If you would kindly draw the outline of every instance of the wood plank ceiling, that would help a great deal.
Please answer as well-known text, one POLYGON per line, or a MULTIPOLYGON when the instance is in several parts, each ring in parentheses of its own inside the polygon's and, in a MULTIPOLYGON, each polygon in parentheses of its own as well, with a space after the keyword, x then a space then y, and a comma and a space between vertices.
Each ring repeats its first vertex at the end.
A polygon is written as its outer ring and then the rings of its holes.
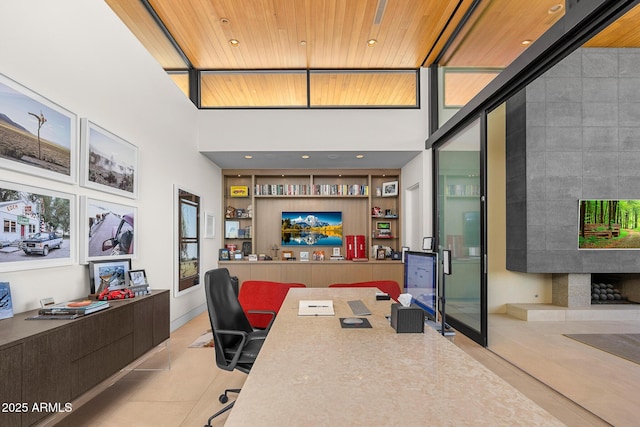
MULTIPOLYGON (((440 66, 462 69, 467 73, 459 80, 461 93, 451 94, 454 105, 470 98, 491 79, 487 74, 504 68, 527 48, 526 41, 533 42, 564 14, 564 0, 437 0, 104 0, 108 4, 167 71, 175 71, 174 80, 188 93, 188 82, 183 72, 192 69, 201 71, 201 107, 309 107, 362 106, 417 107, 417 70, 437 61, 440 66), (181 55, 158 27, 157 21, 162 23, 181 51, 181 55), (473 13, 466 19, 465 14, 472 9, 473 13)), ((632 36, 637 39, 637 32, 627 32, 627 41, 632 36)))

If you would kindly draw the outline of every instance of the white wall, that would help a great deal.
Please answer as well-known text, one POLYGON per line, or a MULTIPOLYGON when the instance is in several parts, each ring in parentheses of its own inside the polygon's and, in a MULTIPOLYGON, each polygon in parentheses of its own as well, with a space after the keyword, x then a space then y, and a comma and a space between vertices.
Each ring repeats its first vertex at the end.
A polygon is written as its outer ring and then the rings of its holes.
POLYGON ((411 250, 422 250, 422 238, 426 236, 433 236, 432 212, 433 208, 432 193, 432 149, 424 151, 413 159, 402 168, 402 198, 403 234, 402 241, 404 246, 409 246, 411 250))
MULTIPOLYGON (((70 184, 59 183, 0 169, 0 179, 139 207, 136 229, 138 257, 132 261, 133 267, 145 269, 152 287, 172 289, 174 276, 173 233, 173 185, 178 184, 202 197, 204 211, 220 213, 220 171, 197 151, 197 110, 183 95, 156 62, 102 0, 22 0, 0 2, 0 72, 82 117, 86 117, 139 147, 139 196, 137 200, 122 198, 70 184)), ((50 296, 59 301, 86 296, 89 290, 87 266, 77 264, 69 266, 0 273, 0 281, 10 282, 15 312, 38 308, 40 298, 50 296)), ((201 285, 197 290, 171 300, 171 319, 174 327, 205 307, 201 285)), ((219 240, 204 240, 201 250, 201 272, 216 266, 219 240)))
MULTIPOLYGON (((419 109, 400 109, 288 110, 204 110, 200 111, 199 134, 199 151, 236 151, 240 147, 250 151, 273 150, 289 151, 299 149, 312 150, 423 150, 428 136, 428 116, 426 107, 419 109)), ((421 96, 421 106, 427 106, 427 69, 421 69, 420 77, 422 89, 421 96)))

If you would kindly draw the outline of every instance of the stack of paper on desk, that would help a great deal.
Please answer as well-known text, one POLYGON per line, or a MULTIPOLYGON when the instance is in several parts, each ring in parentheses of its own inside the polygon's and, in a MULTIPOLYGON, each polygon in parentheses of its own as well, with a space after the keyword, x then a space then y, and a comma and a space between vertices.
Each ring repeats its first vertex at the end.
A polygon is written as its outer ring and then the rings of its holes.
POLYGON ((332 300, 299 300, 299 308, 298 315, 303 316, 331 316, 335 315, 332 300))

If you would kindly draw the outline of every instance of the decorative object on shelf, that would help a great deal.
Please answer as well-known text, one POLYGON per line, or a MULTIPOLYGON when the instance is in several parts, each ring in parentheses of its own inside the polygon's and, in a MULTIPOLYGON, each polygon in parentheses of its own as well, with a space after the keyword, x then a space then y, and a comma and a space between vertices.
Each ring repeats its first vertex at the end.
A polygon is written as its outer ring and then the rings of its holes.
POLYGON ((390 182, 384 182, 382 185, 382 197, 398 196, 398 181, 392 181, 390 182))
POLYGON ((230 186, 230 196, 233 197, 247 197, 249 196, 248 187, 249 186, 230 186))
POLYGON ((249 254, 248 257, 248 261, 258 261, 258 255, 256 254, 249 254))
POLYGON ((271 249, 273 253, 273 259, 277 259, 278 257, 278 253, 279 249, 275 243, 274 245, 272 245, 271 249))
POLYGON ((137 217, 137 207, 125 205, 89 198, 81 195, 81 223, 82 237, 81 241, 82 247, 80 254, 80 262, 85 264, 89 261, 113 258, 136 258, 136 253, 135 225, 137 217))
POLYGON ((78 144, 78 119, 75 114, 54 103, 5 76, 0 73, 0 110, 7 118, 3 123, 3 150, 0 154, 0 167, 68 183, 76 183, 77 148, 78 144))
POLYGON ((376 206, 372 208, 371 216, 374 217, 383 217, 384 215, 384 214, 381 208, 376 206))
POLYGON ((252 253, 252 243, 250 242, 243 242, 242 245, 242 253, 244 256, 248 256, 249 255, 252 253))
POLYGON ((138 171, 138 148, 134 145, 83 117, 81 124, 82 160, 80 164, 81 168, 81 185, 87 187, 135 199, 137 195, 138 171))
POLYGON ((232 206, 227 206, 226 210, 225 211, 225 218, 235 218, 236 216, 236 209, 232 206))
POLYGON ((253 216, 253 208, 252 204, 249 204, 246 209, 247 217, 248 218, 252 218, 253 216))
POLYGON ((225 248, 229 250, 231 252, 235 252, 237 248, 237 245, 235 244, 225 244, 225 248))
POLYGON ((230 251, 227 249, 219 249, 219 260, 223 260, 228 261, 230 258, 230 251))
POLYGON ((282 253, 282 260, 288 260, 292 258, 293 258, 293 251, 285 250, 283 250, 282 253))
POLYGON ((315 250, 314 252, 313 250, 312 257, 313 261, 324 261, 325 257, 325 255, 324 251, 320 250, 315 250))
POLYGON ((376 259, 380 260, 384 260, 386 257, 386 252, 384 248, 378 248, 376 252, 376 259))
POLYGON ((0 238, 3 249, 3 255, 0 259, 0 271, 9 271, 67 265, 76 262, 76 195, 69 194, 0 181, 0 193, 5 196, 0 209, 0 219, 4 225, 4 230, 0 238))
POLYGON ((238 231, 240 227, 240 225, 238 221, 225 221, 225 238, 231 239, 232 238, 238 238, 238 231))
POLYGON ((128 272, 131 268, 131 259, 110 259, 108 260, 98 260, 89 262, 90 294, 99 294, 106 289, 112 290, 124 288, 129 286, 129 279, 128 272))
POLYGON ((301 251, 300 254, 300 261, 309 261, 309 252, 305 251, 301 251))
POLYGON ((9 282, 0 282, 0 319, 4 319, 8 318, 13 317, 14 313, 13 312, 12 300, 9 282))
POLYGON ((376 224, 376 228, 379 230, 390 230, 391 228, 391 223, 387 221, 377 221, 376 224))
POLYGON ((249 215, 245 216, 245 212, 243 208, 236 208, 235 213, 235 217, 238 218, 247 218, 248 216, 249 215))
POLYGON ((377 197, 381 197, 382 193, 382 191, 381 187, 376 187, 376 195, 377 197))
POLYGON ((174 255, 177 265, 175 269, 176 273, 174 284, 174 295, 179 296, 196 289, 200 284, 200 205, 201 197, 191 191, 175 186, 175 212, 174 234, 175 238, 174 255))
POLYGON ((332 256, 335 257, 341 257, 341 248, 339 247, 334 247, 332 250, 332 256))
POLYGON ((243 256, 241 252, 239 251, 235 251, 233 254, 233 259, 236 260, 242 260, 243 258, 243 256))
POLYGON ((389 218, 397 218, 397 211, 394 209, 385 209, 384 217, 389 218))

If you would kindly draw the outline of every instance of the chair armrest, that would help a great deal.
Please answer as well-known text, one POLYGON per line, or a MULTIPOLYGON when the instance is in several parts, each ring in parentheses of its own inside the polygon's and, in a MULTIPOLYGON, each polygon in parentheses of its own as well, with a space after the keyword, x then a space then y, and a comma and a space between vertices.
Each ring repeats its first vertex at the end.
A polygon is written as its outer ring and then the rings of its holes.
POLYGON ((248 335, 249 334, 243 331, 233 330, 224 330, 218 329, 215 334, 222 335, 229 335, 240 336, 242 337, 241 341, 236 350, 234 354, 233 359, 229 363, 230 367, 235 368, 235 367, 244 347, 247 340, 248 335))
POLYGON ((250 314, 267 314, 271 315, 271 319, 265 329, 266 331, 270 330, 271 327, 276 317, 276 312, 268 310, 248 310, 247 313, 250 314))

